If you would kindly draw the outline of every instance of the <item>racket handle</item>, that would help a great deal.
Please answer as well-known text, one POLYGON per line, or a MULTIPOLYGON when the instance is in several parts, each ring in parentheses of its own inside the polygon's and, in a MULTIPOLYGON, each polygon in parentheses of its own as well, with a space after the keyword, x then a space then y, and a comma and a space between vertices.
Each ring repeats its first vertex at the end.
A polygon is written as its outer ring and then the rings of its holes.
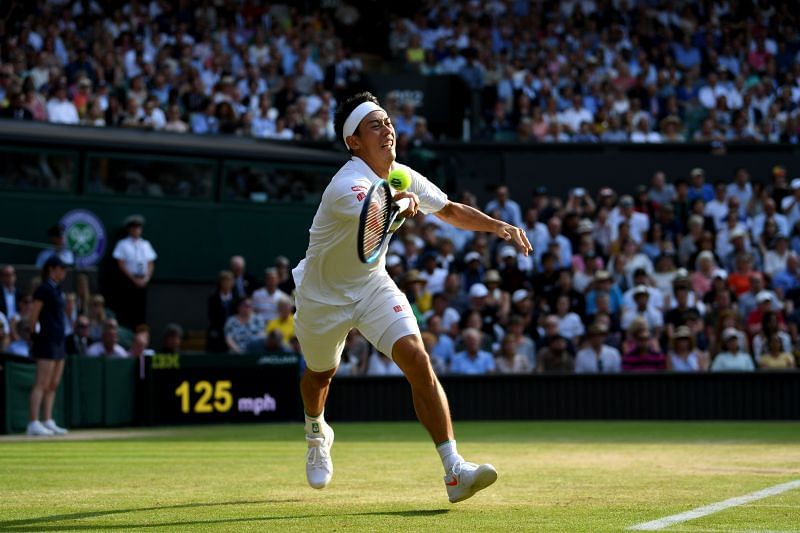
POLYGON ((394 204, 398 211, 398 213, 401 213, 405 211, 409 208, 411 202, 411 198, 404 198, 397 200, 394 204))

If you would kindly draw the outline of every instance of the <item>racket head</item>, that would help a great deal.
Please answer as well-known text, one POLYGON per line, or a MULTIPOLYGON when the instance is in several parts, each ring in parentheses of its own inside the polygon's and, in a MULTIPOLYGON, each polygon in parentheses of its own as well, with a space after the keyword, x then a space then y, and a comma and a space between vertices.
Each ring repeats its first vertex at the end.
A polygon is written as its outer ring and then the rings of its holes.
POLYGON ((368 191, 363 204, 359 219, 357 242, 357 250, 360 261, 369 264, 377 260, 387 236, 392 217, 393 206, 391 192, 389 185, 385 180, 379 180, 372 185, 368 191))

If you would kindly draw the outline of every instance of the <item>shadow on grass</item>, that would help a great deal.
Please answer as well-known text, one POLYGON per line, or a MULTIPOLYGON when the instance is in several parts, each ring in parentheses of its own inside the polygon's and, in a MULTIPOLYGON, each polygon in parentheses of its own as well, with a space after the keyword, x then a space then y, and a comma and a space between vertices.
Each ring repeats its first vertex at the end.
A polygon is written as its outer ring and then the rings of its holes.
POLYGON ((64 524, 62 522, 102 517, 128 513, 221 506, 246 505, 253 505, 302 502, 301 499, 281 499, 273 500, 237 501, 209 503, 192 503, 172 505, 84 512, 54 515, 7 521, 0 521, 0 531, 67 531, 150 528, 201 526, 282 520, 290 520, 342 516, 376 516, 429 517, 449 513, 448 509, 392 511, 379 511, 333 514, 312 514, 201 520, 179 520, 168 522, 151 522, 116 524, 64 524))

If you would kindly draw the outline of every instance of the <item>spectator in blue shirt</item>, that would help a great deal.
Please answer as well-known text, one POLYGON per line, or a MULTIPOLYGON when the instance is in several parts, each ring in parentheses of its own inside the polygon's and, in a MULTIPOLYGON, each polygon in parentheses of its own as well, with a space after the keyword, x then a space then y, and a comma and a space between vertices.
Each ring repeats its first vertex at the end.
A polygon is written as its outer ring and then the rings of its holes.
POLYGON ((508 187, 504 185, 499 185, 495 192, 495 199, 488 202, 485 208, 486 213, 517 227, 523 227, 523 222, 520 207, 518 203, 509 198, 509 194, 508 187))
POLYGON ((702 199, 706 204, 712 201, 715 196, 713 187, 709 184, 705 183, 705 171, 701 168, 694 168, 690 173, 690 185, 688 197, 690 204, 696 199, 702 199))
POLYGON ((701 63, 701 55, 699 50, 691 44, 691 35, 686 33, 681 44, 675 43, 673 46, 673 50, 676 63, 685 70, 691 69, 701 63))
POLYGON ((477 375, 491 373, 495 372, 495 363, 492 354, 486 351, 480 350, 481 334, 477 329, 469 328, 463 331, 462 336, 465 350, 456 354, 453 358, 450 368, 450 373, 477 375))
POLYGON ((800 288, 800 280, 797 279, 800 274, 800 259, 795 253, 790 253, 787 259, 786 269, 775 274, 772 281, 774 289, 785 298, 790 291, 800 288))

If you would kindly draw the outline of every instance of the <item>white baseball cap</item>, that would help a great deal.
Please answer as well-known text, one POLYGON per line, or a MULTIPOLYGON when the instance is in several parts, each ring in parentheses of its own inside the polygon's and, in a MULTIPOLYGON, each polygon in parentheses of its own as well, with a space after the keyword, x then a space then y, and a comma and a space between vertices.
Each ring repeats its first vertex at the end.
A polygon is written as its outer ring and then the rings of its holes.
POLYGON ((512 295, 512 302, 517 303, 521 302, 522 301, 528 297, 529 293, 527 290, 523 289, 517 289, 512 295))
POLYGON ((766 290, 761 290, 763 291, 758 292, 756 296, 756 299, 757 303, 771 302, 772 300, 772 294, 771 292, 766 290))
POLYGON ((503 259, 511 257, 516 257, 517 253, 512 247, 508 246, 502 248, 499 255, 503 259))
POLYGON ((473 251, 468 253, 465 256, 465 262, 468 262, 475 260, 481 261, 481 255, 477 252, 473 251))
POLYGON ((484 284, 480 283, 476 283, 471 286, 469 293, 470 297, 475 298, 480 298, 485 297, 489 295, 489 290, 484 284))

